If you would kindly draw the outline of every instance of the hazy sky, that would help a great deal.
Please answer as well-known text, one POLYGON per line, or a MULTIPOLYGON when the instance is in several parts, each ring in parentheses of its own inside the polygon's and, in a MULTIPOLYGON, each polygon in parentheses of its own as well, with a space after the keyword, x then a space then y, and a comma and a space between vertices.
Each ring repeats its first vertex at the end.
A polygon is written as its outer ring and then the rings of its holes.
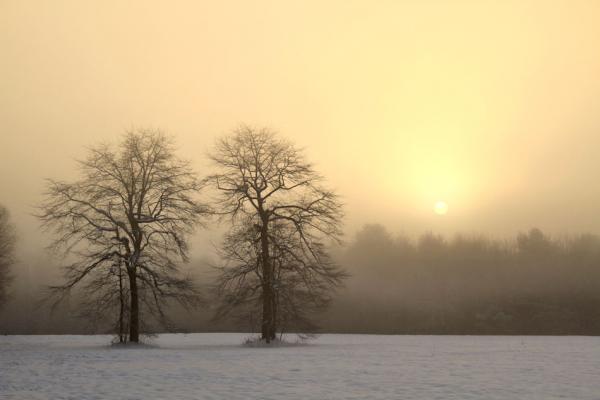
POLYGON ((410 233, 431 230, 447 233, 467 230, 505 236, 535 226, 551 232, 600 231, 600 1, 593 1, 242 1, 182 2, 118 1, 0 1, 0 201, 10 209, 21 234, 21 249, 39 248, 36 220, 28 214, 40 199, 45 177, 67 179, 75 176, 73 160, 83 156, 86 147, 104 140, 113 140, 132 126, 161 128, 176 136, 182 156, 192 160, 201 174, 206 173, 204 156, 214 139, 242 122, 273 127, 302 147, 345 200, 349 232, 365 223, 382 222, 392 230, 410 233), (435 215, 432 205, 440 199, 449 204, 446 216, 435 215))

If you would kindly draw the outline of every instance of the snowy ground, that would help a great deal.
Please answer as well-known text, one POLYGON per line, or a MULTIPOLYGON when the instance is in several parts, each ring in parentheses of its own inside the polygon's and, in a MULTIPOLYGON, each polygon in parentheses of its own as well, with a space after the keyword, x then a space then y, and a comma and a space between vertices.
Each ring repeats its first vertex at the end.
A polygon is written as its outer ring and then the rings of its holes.
POLYGON ((600 399, 600 338, 580 337, 377 336, 373 335, 323 335, 308 345, 271 348, 251 348, 240 346, 247 334, 190 334, 186 335, 162 335, 146 348, 110 348, 108 336, 0 336, 0 399, 75 399, 228 399, 428 399, 600 399))

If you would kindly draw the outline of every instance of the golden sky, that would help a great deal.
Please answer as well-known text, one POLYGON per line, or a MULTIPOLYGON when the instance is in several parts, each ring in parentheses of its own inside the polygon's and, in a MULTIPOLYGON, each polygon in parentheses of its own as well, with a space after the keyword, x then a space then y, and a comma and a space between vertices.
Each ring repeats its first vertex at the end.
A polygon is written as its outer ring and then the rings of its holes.
POLYGON ((25 241, 36 233, 37 223, 30 214, 43 189, 43 178, 73 178, 74 159, 82 157, 86 147, 103 140, 114 140, 126 129, 136 126, 161 128, 176 136, 182 156, 192 160, 201 174, 207 173, 204 157, 214 139, 242 122, 272 127, 301 146, 345 200, 349 232, 365 223, 382 222, 394 231, 481 232, 499 236, 536 226, 552 232, 600 231, 600 1, 213 1, 209 2, 93 1, 0 1, 0 202, 9 207, 25 241), (432 209, 440 199, 450 206, 447 215, 439 216, 432 209))

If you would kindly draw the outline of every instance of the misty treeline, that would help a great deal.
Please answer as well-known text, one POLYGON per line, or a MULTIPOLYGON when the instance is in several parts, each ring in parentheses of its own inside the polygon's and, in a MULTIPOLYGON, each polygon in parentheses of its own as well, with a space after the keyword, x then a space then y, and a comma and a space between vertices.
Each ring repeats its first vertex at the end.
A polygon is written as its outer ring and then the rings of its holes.
POLYGON ((152 323, 159 323, 165 330, 173 329, 168 307, 174 303, 189 309, 207 306, 217 308, 216 319, 236 313, 259 323, 260 337, 268 343, 284 330, 311 330, 310 314, 326 306, 345 275, 331 260, 326 247, 328 242, 339 242, 342 213, 337 196, 323 185, 323 179, 305 159, 301 151, 269 130, 241 126, 231 134, 218 140, 209 156, 213 166, 212 174, 201 177, 183 160, 177 157, 172 139, 160 131, 143 129, 127 132, 119 143, 94 146, 78 164, 80 178, 71 182, 49 180, 44 200, 39 208, 38 218, 53 238, 50 248, 65 260, 63 284, 51 286, 50 300, 56 308, 74 292, 79 293, 81 315, 94 321, 110 320, 119 342, 139 342, 141 333, 148 332, 152 323), (215 219, 228 228, 220 250, 221 263, 214 266, 216 277, 212 290, 200 291, 198 282, 182 270, 182 264, 188 261, 190 234, 215 219))
POLYGON ((0 205, 0 308, 8 299, 8 287, 12 280, 12 275, 10 269, 14 261, 15 242, 16 240, 15 229, 10 220, 8 211, 4 206, 0 205))
POLYGON ((352 276, 329 315, 328 329, 355 332, 369 332, 415 334, 600 334, 600 237, 591 234, 557 237, 551 237, 536 228, 507 240, 492 239, 481 235, 457 235, 449 239, 429 232, 415 239, 402 235, 394 236, 381 225, 370 225, 363 228, 340 256, 340 261, 352 276))

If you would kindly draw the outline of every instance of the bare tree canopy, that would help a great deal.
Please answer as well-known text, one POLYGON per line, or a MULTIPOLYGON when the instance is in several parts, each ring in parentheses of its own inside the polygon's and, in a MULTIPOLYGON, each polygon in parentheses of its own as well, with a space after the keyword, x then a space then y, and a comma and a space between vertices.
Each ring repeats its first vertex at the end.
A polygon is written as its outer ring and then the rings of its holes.
POLYGON ((14 261, 14 248, 16 239, 13 225, 10 222, 8 210, 0 204, 0 307, 6 302, 8 295, 8 287, 12 279, 10 272, 10 268, 14 261))
POLYGON ((219 193, 218 205, 221 216, 230 218, 232 227, 224 242, 221 255, 228 263, 221 271, 217 285, 225 298, 225 305, 221 312, 254 299, 262 301, 261 337, 268 342, 274 338, 283 320, 294 315, 296 320, 304 319, 309 306, 325 304, 333 288, 341 283, 344 273, 330 261, 325 248, 324 240, 339 241, 341 236, 341 205, 337 195, 323 186, 323 179, 304 158, 301 151, 269 130, 241 126, 231 135, 219 140, 210 156, 218 171, 209 178, 219 193), (301 302, 306 308, 301 311, 301 302))
POLYGON ((140 320, 140 301, 148 310, 161 318, 166 318, 162 311, 162 302, 171 298, 185 305, 192 305, 198 300, 198 293, 191 279, 181 275, 178 262, 188 260, 187 237, 210 211, 196 199, 202 185, 187 163, 176 158, 171 140, 160 131, 139 130, 126 133, 117 147, 103 145, 91 149, 87 158, 78 163, 83 176, 76 182, 49 181, 47 194, 39 216, 44 226, 55 233, 53 248, 75 257, 76 261, 65 267, 65 284, 54 288, 60 293, 65 293, 85 279, 87 283, 84 288, 94 294, 104 293, 106 305, 118 293, 122 325, 124 293, 128 296, 129 340, 139 342, 140 320), (123 288, 123 274, 128 278, 128 289, 123 288))

